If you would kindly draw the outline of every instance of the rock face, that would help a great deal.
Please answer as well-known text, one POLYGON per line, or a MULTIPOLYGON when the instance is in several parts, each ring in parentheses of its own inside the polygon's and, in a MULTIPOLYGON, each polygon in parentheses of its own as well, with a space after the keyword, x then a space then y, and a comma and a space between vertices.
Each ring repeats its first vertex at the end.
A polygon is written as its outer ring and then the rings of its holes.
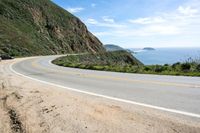
POLYGON ((71 14, 65 10, 59 7, 53 3, 49 0, 0 0, 0 53, 6 53, 12 56, 20 56, 43 55, 53 54, 76 53, 81 53, 88 52, 93 53, 100 52, 104 52, 105 50, 101 42, 92 34, 88 31, 86 26, 76 17, 71 14))

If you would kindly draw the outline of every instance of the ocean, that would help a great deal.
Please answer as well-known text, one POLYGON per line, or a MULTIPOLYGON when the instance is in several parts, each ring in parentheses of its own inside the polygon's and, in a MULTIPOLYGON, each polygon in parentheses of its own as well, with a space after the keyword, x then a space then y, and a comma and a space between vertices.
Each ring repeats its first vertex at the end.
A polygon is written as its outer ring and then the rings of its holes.
POLYGON ((168 64, 172 64, 178 62, 185 62, 189 59, 191 58, 195 60, 200 60, 200 48, 156 48, 155 50, 151 50, 133 49, 129 49, 137 53, 133 54, 134 56, 144 64, 147 65, 160 64, 158 65, 168 64))

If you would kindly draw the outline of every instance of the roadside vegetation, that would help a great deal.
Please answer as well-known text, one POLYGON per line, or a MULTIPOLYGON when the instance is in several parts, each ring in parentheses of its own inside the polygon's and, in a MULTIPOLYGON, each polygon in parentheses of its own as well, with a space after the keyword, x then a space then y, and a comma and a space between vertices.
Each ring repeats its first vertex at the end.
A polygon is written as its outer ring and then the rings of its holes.
POLYGON ((179 76, 177 75, 184 76, 200 76, 200 63, 196 62, 182 62, 184 63, 177 62, 179 63, 175 63, 171 65, 167 64, 163 65, 151 65, 143 66, 143 67, 138 69, 138 73, 152 74, 167 75, 174 75, 179 76))
POLYGON ((53 61, 53 63, 62 66, 67 67, 71 67, 85 69, 97 70, 108 71, 121 72, 132 73, 151 74, 168 75, 172 75, 193 76, 200 76, 200 61, 198 60, 194 60, 190 59, 187 61, 181 63, 181 62, 176 63, 171 65, 167 64, 163 65, 144 65, 129 53, 125 51, 116 51, 114 52, 110 52, 95 54, 73 55, 68 56, 64 57, 61 57, 53 61))
POLYGON ((128 73, 129 71, 128 67, 129 68, 134 67, 138 68, 139 66, 143 66, 143 64, 129 53, 125 51, 116 51, 112 52, 106 52, 94 54, 90 54, 74 55, 70 55, 65 57, 61 57, 53 61, 53 63, 58 65, 68 67, 72 67, 85 69, 102 70, 107 71, 111 71, 124 72, 126 69, 128 73))

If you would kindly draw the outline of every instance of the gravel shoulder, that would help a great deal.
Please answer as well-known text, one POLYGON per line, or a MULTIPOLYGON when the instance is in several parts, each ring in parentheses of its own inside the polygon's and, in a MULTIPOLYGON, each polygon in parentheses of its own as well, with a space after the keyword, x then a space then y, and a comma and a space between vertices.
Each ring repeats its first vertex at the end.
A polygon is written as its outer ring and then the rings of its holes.
POLYGON ((102 133, 128 133, 132 132, 141 133, 200 133, 200 119, 191 118, 159 111, 147 108, 118 102, 87 95, 44 84, 19 76, 15 74, 8 68, 11 63, 24 59, 16 59, 14 60, 0 62, 0 129, 0 133, 13 133, 11 132, 20 133, 64 133, 68 132, 73 133, 95 133, 93 132, 102 133))

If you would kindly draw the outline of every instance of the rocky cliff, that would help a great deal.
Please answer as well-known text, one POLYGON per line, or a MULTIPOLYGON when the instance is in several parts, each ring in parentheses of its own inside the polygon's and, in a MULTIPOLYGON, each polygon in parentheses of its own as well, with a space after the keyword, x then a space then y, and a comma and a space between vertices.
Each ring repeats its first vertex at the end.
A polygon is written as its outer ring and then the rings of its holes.
POLYGON ((12 56, 23 56, 42 55, 55 54, 74 53, 78 53, 91 52, 89 53, 104 52, 105 50, 102 44, 93 34, 88 31, 86 26, 76 17, 65 10, 61 8, 49 0, 0 0, 0 53, 6 53, 12 56))

